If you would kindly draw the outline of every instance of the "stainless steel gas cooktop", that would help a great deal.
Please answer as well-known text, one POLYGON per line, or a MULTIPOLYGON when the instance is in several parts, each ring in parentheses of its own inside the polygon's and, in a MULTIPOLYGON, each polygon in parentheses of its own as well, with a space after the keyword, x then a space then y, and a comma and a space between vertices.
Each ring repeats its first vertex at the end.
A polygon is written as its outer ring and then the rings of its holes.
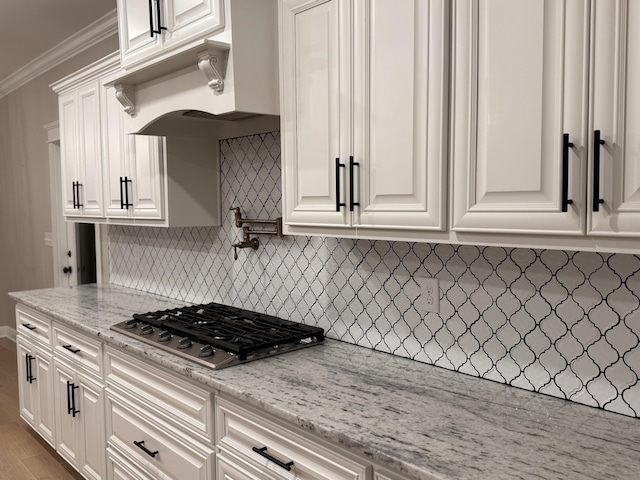
POLYGON ((324 330, 318 327, 314 327, 271 316, 216 303, 210 303, 141 314, 134 314, 133 318, 113 325, 111 329, 146 343, 215 369, 219 369, 265 357, 316 345, 324 341, 324 330))

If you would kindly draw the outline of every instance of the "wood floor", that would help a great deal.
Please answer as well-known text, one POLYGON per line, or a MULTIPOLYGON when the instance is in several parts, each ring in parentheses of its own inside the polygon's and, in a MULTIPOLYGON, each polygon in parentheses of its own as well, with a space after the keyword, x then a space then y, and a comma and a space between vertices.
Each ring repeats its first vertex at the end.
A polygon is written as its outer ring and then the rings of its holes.
POLYGON ((36 433, 19 416, 16 344, 4 336, 0 341, 0 480, 70 480, 84 478, 76 472, 36 433))

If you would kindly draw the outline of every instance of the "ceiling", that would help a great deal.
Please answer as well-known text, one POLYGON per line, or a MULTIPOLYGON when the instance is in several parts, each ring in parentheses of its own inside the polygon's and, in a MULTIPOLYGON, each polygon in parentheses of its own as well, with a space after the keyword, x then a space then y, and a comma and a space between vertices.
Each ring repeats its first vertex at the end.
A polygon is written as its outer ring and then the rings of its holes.
POLYGON ((116 8, 116 0, 0 0, 0 81, 8 77, 16 71, 80 30, 116 8))

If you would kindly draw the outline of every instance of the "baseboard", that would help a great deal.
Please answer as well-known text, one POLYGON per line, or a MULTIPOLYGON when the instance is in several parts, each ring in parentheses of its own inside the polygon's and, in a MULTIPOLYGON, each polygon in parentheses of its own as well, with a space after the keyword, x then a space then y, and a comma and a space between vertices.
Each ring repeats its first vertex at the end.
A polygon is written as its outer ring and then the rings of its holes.
POLYGON ((15 341, 16 337, 16 330, 9 326, 0 326, 0 337, 7 337, 15 341))

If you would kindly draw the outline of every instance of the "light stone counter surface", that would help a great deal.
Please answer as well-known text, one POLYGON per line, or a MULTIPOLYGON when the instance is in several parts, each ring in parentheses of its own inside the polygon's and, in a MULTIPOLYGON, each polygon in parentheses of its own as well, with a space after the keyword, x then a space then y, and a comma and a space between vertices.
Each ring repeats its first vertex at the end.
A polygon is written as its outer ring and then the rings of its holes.
POLYGON ((83 286, 72 289, 49 289, 11 293, 12 298, 60 321, 102 338, 107 343, 116 345, 249 403, 417 479, 640 479, 640 420, 525 391, 329 339, 322 345, 217 371, 207 369, 109 330, 109 326, 137 313, 182 306, 184 302, 115 286, 83 286))

